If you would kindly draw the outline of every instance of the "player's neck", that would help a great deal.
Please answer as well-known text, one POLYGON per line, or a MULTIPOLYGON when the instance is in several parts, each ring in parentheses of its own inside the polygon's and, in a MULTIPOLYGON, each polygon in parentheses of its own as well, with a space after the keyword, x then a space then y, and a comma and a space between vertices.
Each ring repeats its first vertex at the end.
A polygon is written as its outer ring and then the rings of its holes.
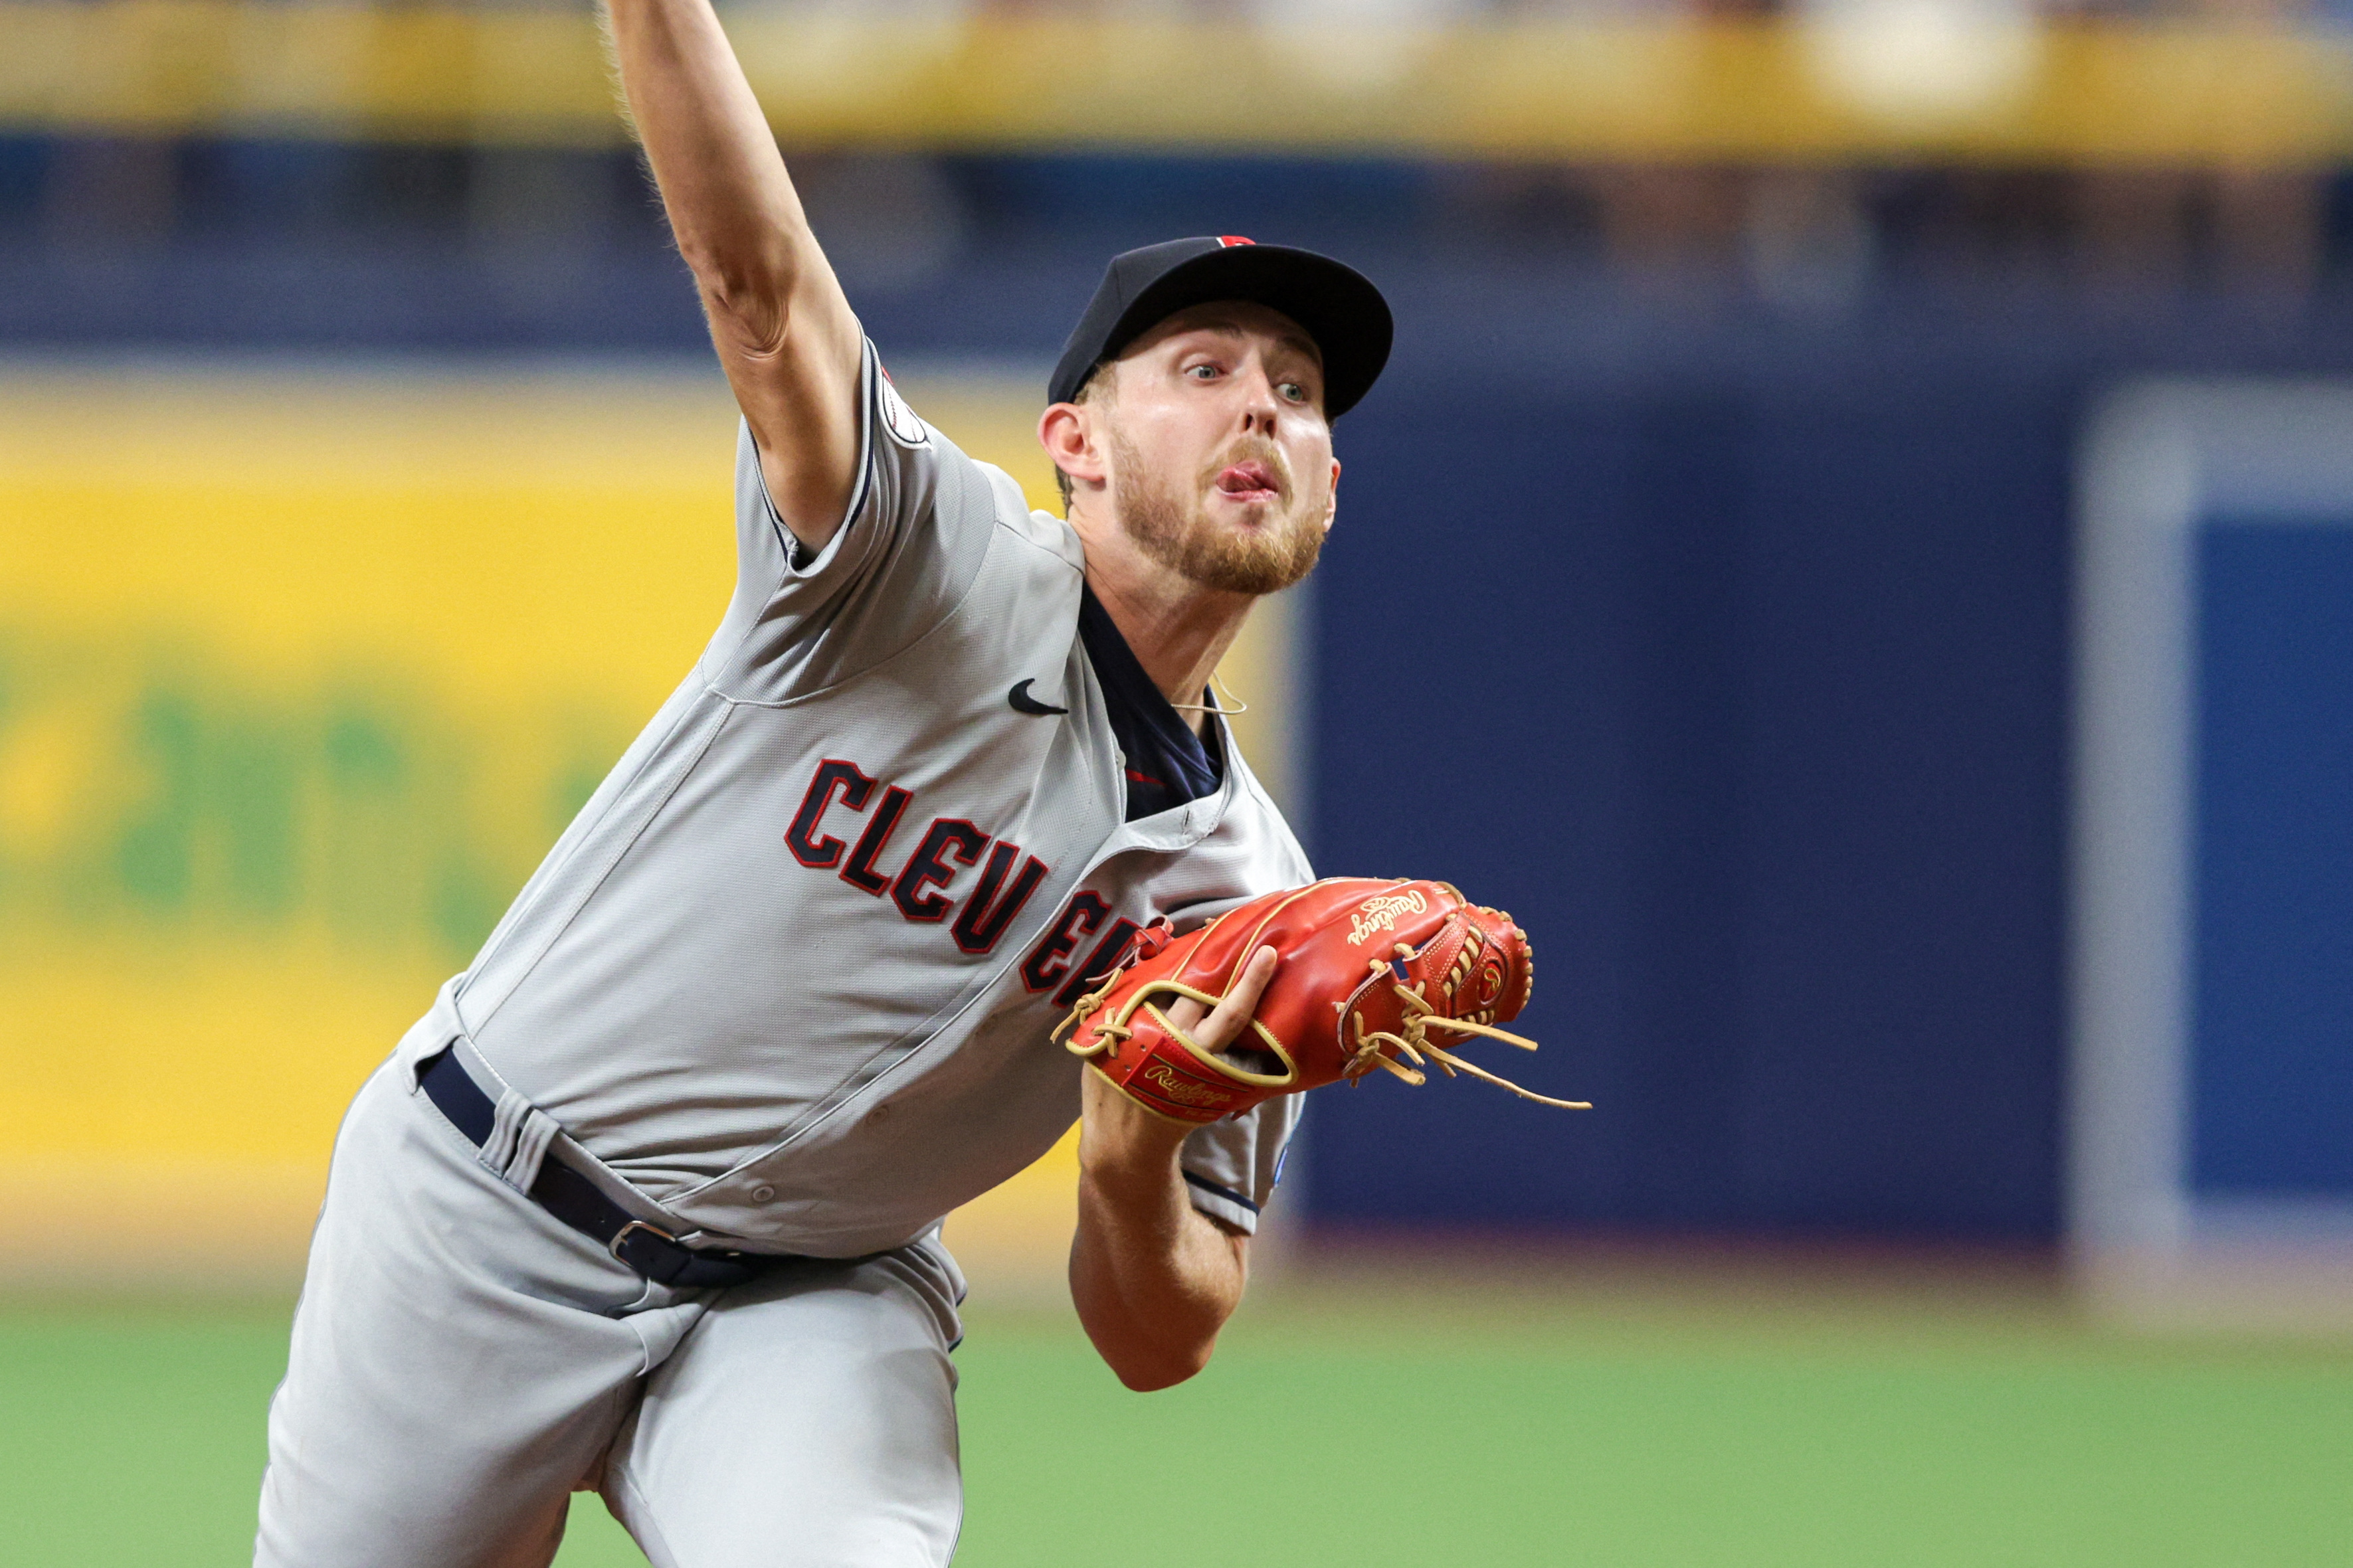
MULTIPOLYGON (((1240 631, 1256 600, 1254 595, 1207 589, 1129 549, 1088 550, 1087 582, 1154 684, 1172 704, 1198 705, 1219 663, 1240 631)), ((1202 730, 1207 715, 1180 705, 1178 712, 1198 733, 1202 730)))

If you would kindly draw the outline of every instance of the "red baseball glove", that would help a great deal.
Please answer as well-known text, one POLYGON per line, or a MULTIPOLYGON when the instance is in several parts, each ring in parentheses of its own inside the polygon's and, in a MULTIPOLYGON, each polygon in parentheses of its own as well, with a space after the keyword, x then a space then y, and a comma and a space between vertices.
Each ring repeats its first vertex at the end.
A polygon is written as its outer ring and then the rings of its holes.
POLYGON ((1535 1095, 1465 1061, 1429 1037, 1434 1030, 1484 1036, 1533 1050, 1536 1044, 1493 1026, 1516 1016, 1531 995, 1532 960, 1525 934, 1503 912, 1471 904, 1445 882, 1376 879, 1331 879, 1253 900, 1181 938, 1162 924, 1146 928, 1100 988, 1079 1001, 1053 1036, 1127 1095, 1160 1115, 1199 1125, 1239 1113, 1272 1096, 1361 1078, 1377 1067, 1419 1086, 1425 1063, 1493 1081, 1526 1099, 1572 1110, 1589 1106, 1535 1095), (1172 1023, 1163 1008, 1180 996, 1214 1008, 1261 947, 1273 947, 1281 961, 1241 1037, 1221 1053, 1207 1050, 1172 1023))

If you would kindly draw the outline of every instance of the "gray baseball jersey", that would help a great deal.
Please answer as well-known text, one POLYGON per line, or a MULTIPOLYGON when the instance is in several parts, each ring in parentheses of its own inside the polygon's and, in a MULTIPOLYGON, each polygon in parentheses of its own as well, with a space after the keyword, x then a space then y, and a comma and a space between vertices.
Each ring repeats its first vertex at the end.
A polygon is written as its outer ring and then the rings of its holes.
MULTIPOLYGON (((1157 816, 1124 822, 1124 761, 1078 629, 1084 556, 1068 522, 1030 508, 1008 475, 968 457, 907 408, 868 345, 861 379, 861 456, 847 522, 814 557, 799 548, 768 500, 748 432, 738 441, 738 584, 707 652, 566 831, 478 955, 401 1044, 406 1067, 458 1040, 505 1092, 501 1115, 525 1164, 551 1147, 661 1209, 691 1244, 848 1258, 899 1247, 1045 1152, 1078 1116, 1079 1067, 1048 1032, 1138 925, 1165 915, 1182 927, 1263 892, 1313 879, 1305 857, 1227 732, 1220 789, 1157 816)), ((1299 1102, 1288 1096, 1190 1136, 1181 1161, 1196 1207, 1247 1232, 1272 1188, 1299 1102)))

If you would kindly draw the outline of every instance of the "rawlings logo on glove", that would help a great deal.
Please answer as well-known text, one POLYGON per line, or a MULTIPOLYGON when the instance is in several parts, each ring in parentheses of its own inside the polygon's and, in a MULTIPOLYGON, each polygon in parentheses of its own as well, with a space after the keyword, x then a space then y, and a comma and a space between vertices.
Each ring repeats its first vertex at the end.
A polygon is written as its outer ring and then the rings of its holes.
POLYGON ((1483 1036, 1533 1050, 1536 1044, 1495 1026, 1518 1016, 1532 993, 1532 960, 1525 934, 1503 912, 1471 904, 1444 882, 1333 879, 1253 900, 1180 939, 1161 924, 1140 932, 1121 965, 1077 1005, 1053 1035, 1129 1097, 1163 1116, 1201 1125, 1249 1109, 1268 1097, 1362 1078, 1377 1067, 1419 1086, 1428 1065, 1487 1079, 1531 1100, 1568 1109, 1590 1107, 1535 1094, 1478 1068, 1430 1038, 1433 1032, 1483 1036), (1212 1009, 1239 981, 1249 958, 1261 947, 1273 947, 1281 960, 1240 1040, 1221 1053, 1207 1050, 1172 1023, 1164 1008, 1183 997, 1212 1009))

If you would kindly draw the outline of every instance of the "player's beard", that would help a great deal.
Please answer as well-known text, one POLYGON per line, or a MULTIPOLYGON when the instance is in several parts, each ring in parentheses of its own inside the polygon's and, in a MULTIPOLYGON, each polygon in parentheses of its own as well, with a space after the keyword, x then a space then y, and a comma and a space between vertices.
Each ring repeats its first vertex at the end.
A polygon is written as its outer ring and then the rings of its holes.
POLYGON ((1303 579, 1315 565, 1325 533, 1320 518, 1310 514, 1279 449, 1271 442, 1243 441, 1204 468, 1189 490, 1181 491, 1164 475, 1151 470, 1116 428, 1111 432, 1115 474, 1113 491, 1121 524, 1148 557, 1205 588, 1257 595, 1275 593, 1303 579), (1255 459, 1278 477, 1280 491, 1264 528, 1249 533, 1219 526, 1208 515, 1203 498, 1228 467, 1255 459))

